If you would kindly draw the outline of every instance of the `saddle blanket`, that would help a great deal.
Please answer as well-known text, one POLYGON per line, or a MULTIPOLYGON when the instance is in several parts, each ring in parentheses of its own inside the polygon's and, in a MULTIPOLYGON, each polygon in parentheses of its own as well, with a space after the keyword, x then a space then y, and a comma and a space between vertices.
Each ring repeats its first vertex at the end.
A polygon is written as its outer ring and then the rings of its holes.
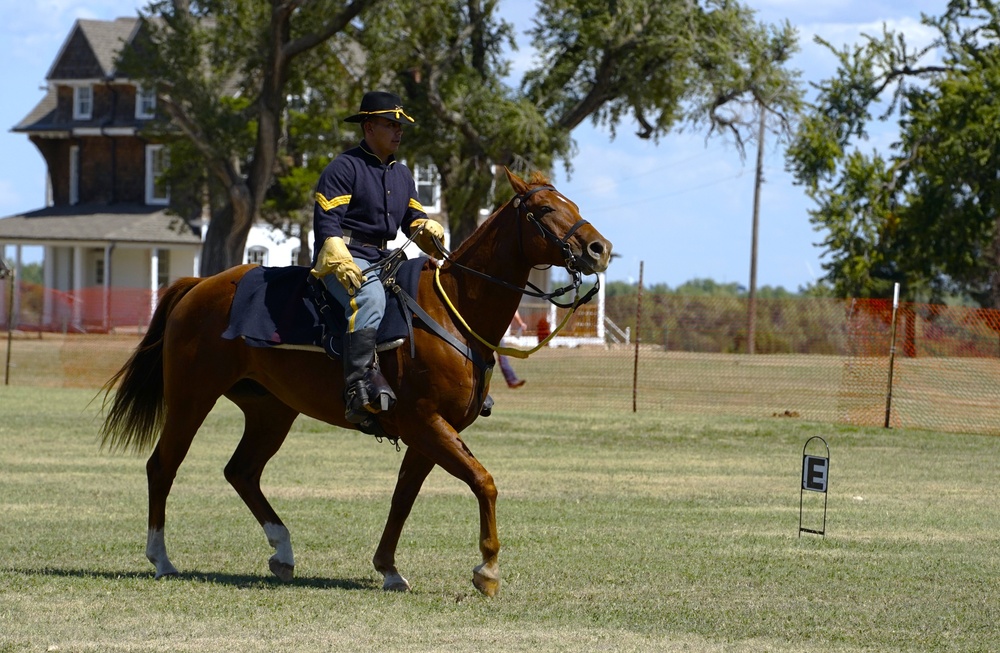
MULTIPOLYGON (((250 269, 238 282, 230 312, 229 326, 221 336, 226 339, 243 338, 247 344, 255 347, 304 346, 324 348, 323 336, 329 329, 320 315, 314 296, 309 268, 304 266, 262 267, 250 269)), ((378 330, 377 339, 378 345, 408 337, 408 324, 402 299, 387 287, 386 312, 378 330)), ((416 296, 419 275, 428 259, 421 257, 403 262, 395 272, 395 284, 412 297, 416 296)), ((334 326, 327 351, 338 356, 342 351, 341 339, 347 327, 347 319, 342 310, 331 297, 334 326)))

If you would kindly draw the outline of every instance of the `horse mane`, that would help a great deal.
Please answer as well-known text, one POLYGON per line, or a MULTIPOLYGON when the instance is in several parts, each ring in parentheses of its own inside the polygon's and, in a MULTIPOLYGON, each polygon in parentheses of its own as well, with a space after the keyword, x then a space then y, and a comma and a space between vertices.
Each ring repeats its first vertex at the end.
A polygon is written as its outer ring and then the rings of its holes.
MULTIPOLYGON (((473 247, 479 236, 486 231, 485 226, 496 218, 511 201, 510 199, 499 206, 462 244, 453 252, 453 256, 457 257, 461 255, 468 249, 473 247)), ((525 182, 529 187, 533 187, 543 185, 551 185, 548 176, 540 170, 535 170, 530 173, 528 178, 525 182)))
POLYGON ((542 172, 538 170, 535 170, 530 173, 529 179, 525 182, 530 186, 547 185, 551 185, 549 178, 542 172))

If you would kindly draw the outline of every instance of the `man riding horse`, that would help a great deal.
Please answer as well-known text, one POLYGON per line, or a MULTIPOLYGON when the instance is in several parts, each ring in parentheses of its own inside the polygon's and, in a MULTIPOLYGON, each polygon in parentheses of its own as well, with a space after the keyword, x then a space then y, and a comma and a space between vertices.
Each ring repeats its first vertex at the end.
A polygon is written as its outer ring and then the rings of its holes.
POLYGON ((379 370, 376 351, 376 333, 385 311, 385 293, 375 268, 366 275, 363 270, 388 257, 387 242, 395 238, 400 229, 428 254, 436 254, 434 239, 444 240, 443 226, 428 217, 418 199, 412 173, 394 157, 400 143, 404 124, 414 124, 415 120, 405 113, 398 95, 377 91, 365 93, 358 113, 347 118, 345 122, 360 123, 363 139, 358 146, 340 154, 321 173, 316 187, 314 213, 314 241, 317 245, 311 274, 320 280, 342 309, 347 321, 342 354, 345 383, 345 419, 354 424, 365 422, 372 414, 391 409, 397 399, 379 370))

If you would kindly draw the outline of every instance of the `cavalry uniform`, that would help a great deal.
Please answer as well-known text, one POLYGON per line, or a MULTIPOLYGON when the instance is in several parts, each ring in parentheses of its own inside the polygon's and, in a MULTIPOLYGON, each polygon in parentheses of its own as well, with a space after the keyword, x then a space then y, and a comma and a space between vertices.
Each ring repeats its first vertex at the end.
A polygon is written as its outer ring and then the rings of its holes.
MULTIPOLYGON (((413 221, 427 217, 417 198, 416 188, 410 171, 393 157, 384 164, 362 141, 361 145, 343 153, 328 165, 320 176, 316 189, 313 224, 315 243, 324 243, 330 237, 342 237, 352 257, 362 270, 387 256, 387 242, 395 238, 400 229, 409 237, 413 221)), ((350 332, 379 325, 384 314, 385 296, 376 274, 371 273, 356 293, 354 302, 345 301, 350 332)), ((335 297, 344 298, 344 289, 334 276, 324 277, 328 289, 335 297)))
POLYGON ((388 256, 387 241, 394 239, 401 228, 425 252, 433 254, 444 234, 442 226, 427 217, 417 197, 416 188, 410 171, 395 159, 394 153, 400 142, 403 122, 415 123, 402 108, 399 96, 385 92, 369 92, 364 95, 359 112, 344 120, 361 124, 364 136, 359 146, 340 154, 322 172, 316 187, 313 224, 315 247, 312 275, 321 280, 328 291, 344 311, 347 327, 343 340, 342 356, 345 386, 345 419, 364 428, 373 414, 389 409, 395 404, 395 395, 378 368, 375 346, 377 330, 385 311, 385 292, 376 271, 365 273, 366 269, 388 256))
POLYGON ((331 162, 320 176, 315 193, 314 226, 315 242, 322 243, 330 236, 342 236, 352 254, 370 262, 378 261, 387 254, 385 250, 387 241, 395 238, 400 229, 409 237, 413 220, 427 217, 418 199, 415 184, 409 170, 393 156, 384 164, 362 141, 359 146, 345 152, 331 162))

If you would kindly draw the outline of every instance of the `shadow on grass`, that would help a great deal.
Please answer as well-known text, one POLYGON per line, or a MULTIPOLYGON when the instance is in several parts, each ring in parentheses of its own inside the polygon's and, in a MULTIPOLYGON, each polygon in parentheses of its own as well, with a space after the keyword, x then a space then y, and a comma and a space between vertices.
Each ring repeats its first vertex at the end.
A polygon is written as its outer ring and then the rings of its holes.
MULTIPOLYGON (((381 583, 373 579, 361 578, 345 579, 314 577, 297 577, 287 583, 283 582, 272 576, 200 572, 196 570, 171 577, 165 577, 156 582, 170 582, 174 580, 230 586, 243 589, 251 588, 307 587, 317 589, 358 590, 372 590, 381 589, 381 583)), ((100 571, 76 569, 59 569, 53 568, 29 569, 7 568, 5 572, 27 576, 43 576, 88 579, 112 580, 146 580, 154 582, 153 572, 119 571, 100 571)))

